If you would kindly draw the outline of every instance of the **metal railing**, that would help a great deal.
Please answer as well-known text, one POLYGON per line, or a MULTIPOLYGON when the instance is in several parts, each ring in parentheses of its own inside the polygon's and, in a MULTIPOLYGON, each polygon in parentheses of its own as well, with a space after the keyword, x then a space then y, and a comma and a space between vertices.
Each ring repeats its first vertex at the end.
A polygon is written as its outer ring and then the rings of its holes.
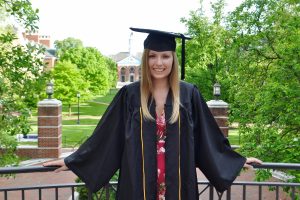
MULTIPOLYGON (((257 182, 239 181, 235 181, 229 189, 225 192, 221 194, 215 191, 214 187, 207 181, 198 181, 198 187, 204 187, 203 189, 199 189, 199 194, 200 200, 203 196, 205 199, 214 200, 216 196, 220 200, 226 199, 227 200, 233 199, 237 199, 237 197, 232 198, 238 191, 239 195, 238 199, 242 199, 244 200, 248 199, 249 193, 246 192, 249 187, 256 187, 258 191, 255 199, 263 200, 263 187, 272 187, 274 191, 275 195, 274 199, 279 200, 279 193, 281 188, 286 187, 290 187, 290 199, 295 200, 300 198, 300 183, 276 182, 257 182), (236 187, 241 187, 237 191, 236 187)), ((21 187, 4 187, 0 186, 0 196, 2 192, 3 197, 4 195, 4 200, 8 200, 10 192, 15 191, 20 191, 21 199, 24 200, 26 199, 25 191, 35 190, 39 193, 37 195, 39 200, 42 200, 42 194, 44 190, 54 189, 55 200, 59 200, 59 189, 66 188, 71 188, 71 194, 69 199, 75 200, 75 188, 85 187, 85 183, 71 183, 69 184, 64 184, 40 185, 21 187)), ((46 172, 54 171, 58 167, 29 166, 31 167, 10 167, 0 168, 0 175, 15 174, 23 173, 46 172)), ((117 182, 111 182, 103 188, 97 193, 88 192, 87 196, 88 200, 97 199, 102 199, 109 200, 111 191, 116 193, 116 188, 117 182)), ((255 168, 272 169, 296 170, 300 170, 300 164, 284 163, 265 163, 261 165, 251 165, 255 168)), ((251 200, 254 198, 250 198, 251 200)))

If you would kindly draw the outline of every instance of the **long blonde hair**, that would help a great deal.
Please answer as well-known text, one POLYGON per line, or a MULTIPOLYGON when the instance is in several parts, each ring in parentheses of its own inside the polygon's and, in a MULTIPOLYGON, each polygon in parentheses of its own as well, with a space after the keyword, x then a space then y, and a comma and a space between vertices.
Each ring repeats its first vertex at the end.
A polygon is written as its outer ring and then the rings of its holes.
MULTIPOLYGON (((150 101, 154 100, 149 98, 152 96, 153 88, 153 86, 151 77, 151 73, 148 64, 149 53, 150 49, 145 49, 143 53, 142 60, 142 74, 140 87, 141 99, 141 105, 143 112, 143 117, 147 120, 154 120, 154 118, 150 113, 148 106, 149 101, 150 101)), ((173 107, 172 114, 169 120, 170 123, 174 123, 177 121, 179 114, 180 101, 179 86, 179 72, 178 74, 179 67, 178 60, 175 52, 172 52, 173 58, 173 66, 168 78, 169 84, 172 94, 172 101, 173 107)))

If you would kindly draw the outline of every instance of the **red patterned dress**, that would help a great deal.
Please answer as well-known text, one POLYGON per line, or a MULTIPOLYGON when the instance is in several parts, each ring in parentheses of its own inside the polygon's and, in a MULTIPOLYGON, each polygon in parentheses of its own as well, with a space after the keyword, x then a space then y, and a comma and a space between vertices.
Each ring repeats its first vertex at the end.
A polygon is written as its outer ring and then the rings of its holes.
POLYGON ((157 135, 157 200, 165 200, 166 185, 165 184, 165 145, 166 131, 166 127, 165 114, 164 111, 161 115, 161 116, 156 115, 157 135))

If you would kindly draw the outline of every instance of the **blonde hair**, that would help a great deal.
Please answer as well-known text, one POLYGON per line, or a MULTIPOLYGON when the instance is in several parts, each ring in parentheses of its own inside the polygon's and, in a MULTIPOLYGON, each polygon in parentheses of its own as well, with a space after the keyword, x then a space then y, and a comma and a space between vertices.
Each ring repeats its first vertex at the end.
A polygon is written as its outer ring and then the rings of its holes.
MULTIPOLYGON (((140 87, 141 99, 141 105, 143 113, 143 117, 147 120, 154 120, 154 118, 150 113, 148 106, 149 100, 151 104, 153 100, 154 99, 150 99, 151 96, 153 91, 153 87, 150 70, 148 64, 149 53, 150 49, 145 49, 143 53, 142 60, 142 74, 140 87)), ((179 86, 179 71, 178 73, 179 67, 178 60, 175 52, 172 52, 173 58, 173 65, 170 73, 168 78, 169 84, 172 94, 172 103, 173 107, 172 114, 169 120, 170 123, 174 123, 177 121, 179 114, 180 101, 179 86)))

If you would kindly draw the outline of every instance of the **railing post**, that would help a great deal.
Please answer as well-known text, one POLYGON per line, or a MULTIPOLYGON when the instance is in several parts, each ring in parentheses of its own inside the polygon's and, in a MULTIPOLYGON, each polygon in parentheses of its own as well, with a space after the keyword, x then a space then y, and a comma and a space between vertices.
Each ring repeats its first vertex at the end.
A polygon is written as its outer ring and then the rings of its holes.
POLYGON ((110 198, 109 185, 108 183, 105 187, 106 193, 106 200, 109 200, 110 198))
POLYGON ((243 200, 246 200, 246 185, 243 185, 243 200))
POLYGON ((210 183, 209 192, 209 200, 213 200, 214 198, 214 188, 210 183))
POLYGON ((226 192, 227 200, 231 200, 231 188, 230 186, 226 192))
POLYGON ((295 187, 292 187, 292 200, 295 200, 295 187))
POLYGON ((88 191, 88 200, 92 200, 92 194, 93 194, 89 189, 88 191))

